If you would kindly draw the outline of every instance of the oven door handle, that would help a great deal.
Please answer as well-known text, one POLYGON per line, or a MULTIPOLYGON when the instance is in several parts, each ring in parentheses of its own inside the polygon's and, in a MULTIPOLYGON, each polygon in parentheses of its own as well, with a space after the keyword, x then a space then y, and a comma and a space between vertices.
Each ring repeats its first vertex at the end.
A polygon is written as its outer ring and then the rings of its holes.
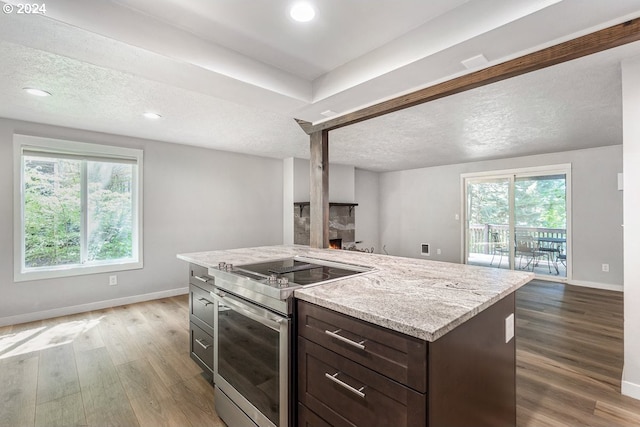
POLYGON ((215 290, 209 293, 215 300, 229 308, 242 314, 270 328, 277 332, 280 332, 280 324, 287 321, 288 319, 276 315, 260 307, 250 305, 237 298, 217 290, 215 290))

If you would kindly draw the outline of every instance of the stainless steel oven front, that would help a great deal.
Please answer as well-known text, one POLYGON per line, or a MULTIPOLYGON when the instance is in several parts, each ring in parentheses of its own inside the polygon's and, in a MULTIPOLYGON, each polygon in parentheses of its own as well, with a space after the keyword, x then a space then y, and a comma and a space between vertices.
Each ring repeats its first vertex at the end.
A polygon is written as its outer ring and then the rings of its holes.
POLYGON ((215 299, 214 360, 215 406, 220 417, 230 426, 251 427, 289 427, 292 422, 289 404, 292 378, 290 356, 292 333, 291 317, 268 309, 249 300, 217 287, 210 295, 215 299))

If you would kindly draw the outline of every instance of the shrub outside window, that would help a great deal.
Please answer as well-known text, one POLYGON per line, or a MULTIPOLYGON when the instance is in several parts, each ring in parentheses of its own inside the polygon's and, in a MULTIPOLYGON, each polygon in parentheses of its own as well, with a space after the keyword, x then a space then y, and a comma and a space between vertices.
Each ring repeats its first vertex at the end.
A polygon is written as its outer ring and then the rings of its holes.
POLYGON ((16 213, 16 261, 14 279, 18 281, 122 270, 142 267, 141 223, 142 179, 142 151, 132 149, 19 135, 15 135, 16 165, 19 172, 16 213))

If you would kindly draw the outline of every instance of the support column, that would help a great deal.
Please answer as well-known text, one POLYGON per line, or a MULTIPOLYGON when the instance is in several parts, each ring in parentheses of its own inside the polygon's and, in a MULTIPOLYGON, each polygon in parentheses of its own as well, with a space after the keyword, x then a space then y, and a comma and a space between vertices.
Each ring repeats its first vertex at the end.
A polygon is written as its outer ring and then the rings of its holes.
POLYGON ((329 248, 329 174, 328 151, 328 130, 323 130, 310 134, 310 246, 313 248, 329 248))

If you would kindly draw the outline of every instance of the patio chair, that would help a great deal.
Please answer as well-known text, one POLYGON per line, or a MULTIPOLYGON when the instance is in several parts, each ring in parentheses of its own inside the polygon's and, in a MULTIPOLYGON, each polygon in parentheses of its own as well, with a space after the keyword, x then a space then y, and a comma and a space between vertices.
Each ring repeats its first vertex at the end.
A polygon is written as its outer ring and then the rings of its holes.
MULTIPOLYGON (((547 264, 552 262, 558 276, 560 272, 558 266, 559 260, 566 267, 565 263, 567 257, 562 255, 562 249, 560 245, 554 241, 558 239, 556 238, 538 237, 538 249, 541 253, 547 257, 547 264)), ((549 270, 551 274, 551 270, 549 266, 549 270)))
POLYGON ((525 236, 516 239, 516 256, 519 256, 519 268, 528 270, 530 265, 532 272, 541 259, 545 257, 547 258, 547 264, 549 268, 549 273, 551 273, 551 261, 548 252, 540 251, 539 248, 539 243, 530 236, 525 236), (526 261, 525 267, 522 267, 522 261, 524 257, 526 261))
POLYGON ((502 258, 505 254, 509 257, 509 247, 505 245, 500 240, 500 236, 498 232, 491 232, 492 254, 492 259, 490 265, 492 266, 496 255, 500 255, 499 263, 498 268, 500 268, 501 264, 502 258))
POLYGON ((556 262, 560 262, 566 269, 566 254, 559 252, 556 258, 556 262))

